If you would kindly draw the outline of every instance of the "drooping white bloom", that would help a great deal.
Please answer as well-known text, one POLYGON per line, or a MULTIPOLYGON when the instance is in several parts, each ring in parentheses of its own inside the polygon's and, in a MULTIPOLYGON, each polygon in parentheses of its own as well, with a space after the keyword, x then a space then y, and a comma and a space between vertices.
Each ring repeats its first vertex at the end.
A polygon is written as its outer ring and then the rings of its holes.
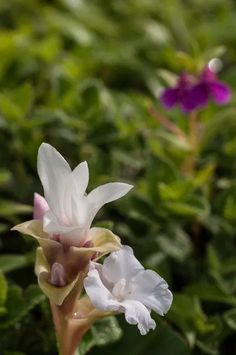
POLYGON ((173 297, 165 280, 160 277, 157 273, 151 270, 145 270, 135 257, 131 248, 127 246, 123 246, 120 250, 112 253, 107 257, 102 265, 94 262, 90 262, 90 269, 84 283, 85 289, 92 303, 98 310, 125 313, 126 321, 131 324, 137 324, 141 334, 144 335, 151 329, 155 329, 156 324, 150 315, 151 309, 163 316, 169 309, 171 305, 173 297))
POLYGON ((89 179, 89 172, 87 162, 82 162, 72 171, 69 165, 57 150, 49 144, 43 143, 40 147, 38 153, 38 173, 44 189, 44 194, 48 209, 43 216, 43 227, 45 232, 55 235, 60 235, 60 240, 64 243, 69 245, 80 246, 87 240, 89 229, 94 218, 100 208, 105 204, 120 198, 126 194, 133 186, 123 183, 110 183, 102 185, 96 188, 87 195, 86 190, 89 179))

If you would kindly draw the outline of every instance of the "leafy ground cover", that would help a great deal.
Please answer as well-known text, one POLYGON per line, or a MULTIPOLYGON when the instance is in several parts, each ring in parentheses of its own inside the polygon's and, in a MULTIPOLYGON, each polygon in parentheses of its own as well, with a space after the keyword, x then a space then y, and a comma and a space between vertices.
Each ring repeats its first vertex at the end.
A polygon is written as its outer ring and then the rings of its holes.
POLYGON ((234 93, 229 105, 218 107, 212 103, 198 113, 193 127, 194 117, 184 114, 178 109, 167 111, 162 107, 158 98, 162 90, 175 82, 176 76, 183 71, 196 73, 213 58, 220 58, 223 65, 219 77, 230 85, 233 91, 236 84, 235 54, 236 49, 235 26, 235 5, 233 1, 203 0, 176 1, 128 0, 105 1, 99 0, 74 0, 42 1, 11 0, 0 2, 0 219, 0 272, 0 353, 4 355, 43 354, 56 354, 57 350, 47 301, 37 286, 33 270, 35 245, 33 241, 8 230, 15 224, 30 218, 34 191, 42 192, 36 170, 37 149, 43 140, 59 149, 72 165, 84 160, 89 162, 91 178, 90 188, 111 181, 123 181, 136 185, 127 197, 104 208, 96 219, 96 225, 106 226, 122 237, 123 242, 132 246, 145 267, 155 269, 167 280, 174 295, 174 304, 165 319, 157 318, 158 329, 145 337, 140 336, 137 329, 124 323, 121 316, 97 323, 87 335, 79 350, 79 354, 117 354, 142 355, 150 353, 161 355, 218 355, 236 354, 235 336, 236 320, 236 114, 234 93), (184 136, 166 126, 166 118, 179 128, 184 136))

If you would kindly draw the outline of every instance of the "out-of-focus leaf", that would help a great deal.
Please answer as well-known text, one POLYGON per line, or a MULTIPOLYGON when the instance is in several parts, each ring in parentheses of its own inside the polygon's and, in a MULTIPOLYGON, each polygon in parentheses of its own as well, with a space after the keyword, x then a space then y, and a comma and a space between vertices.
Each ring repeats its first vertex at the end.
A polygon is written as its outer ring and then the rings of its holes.
POLYGON ((171 355, 175 354, 182 355, 190 355, 190 350, 183 339, 174 331, 163 321, 158 318, 157 323, 157 329, 144 337, 140 338, 140 334, 137 327, 124 324, 124 334, 120 341, 116 343, 116 347, 107 347, 101 350, 98 348, 93 352, 91 352, 91 355, 95 354, 100 355, 106 355, 110 354, 117 355, 122 353, 125 355, 133 354, 131 355, 140 355, 152 353, 163 355, 171 355))
POLYGON ((14 93, 13 98, 14 103, 17 104, 21 111, 22 118, 23 117, 25 117, 27 113, 28 112, 33 99, 33 90, 30 84, 28 83, 26 83, 18 88, 14 93))
POLYGON ((215 164, 211 163, 210 163, 204 167, 204 168, 197 172, 193 179, 193 183, 195 187, 201 187, 205 184, 209 182, 210 178, 211 180, 213 176, 212 177, 215 168, 215 164))
POLYGON ((224 319, 228 326, 234 330, 235 332, 236 330, 236 308, 235 308, 233 309, 232 309, 224 313, 224 319))
POLYGON ((160 197, 164 200, 171 200, 176 201, 186 199, 186 198, 191 192, 193 188, 193 184, 189 181, 174 181, 174 182, 170 184, 166 184, 162 182, 159 185, 159 189, 160 197))
POLYGON ((235 221, 236 211, 236 196, 228 195, 225 201, 224 209, 223 214, 224 212, 224 217, 227 219, 235 221))
POLYGON ((7 311, 5 307, 0 306, 0 316, 6 314, 7 311))
POLYGON ((115 317, 111 316, 103 319, 96 322, 87 333, 83 339, 79 347, 78 351, 78 355, 83 355, 87 354, 90 349, 94 346, 104 346, 111 343, 115 342, 121 338, 122 332, 121 328, 119 326, 118 322, 115 317))
POLYGON ((10 100, 6 95, 2 94, 0 94, 0 112, 5 116, 3 117, 7 120, 19 122, 21 121, 22 115, 20 107, 10 100))
POLYGON ((191 152, 192 149, 190 144, 184 139, 176 136, 168 132, 163 131, 159 131, 158 134, 168 145, 169 150, 170 148, 175 149, 175 153, 181 156, 184 153, 191 152))
POLYGON ((204 283, 194 284, 190 286, 189 285, 186 289, 187 294, 194 296, 198 296, 201 300, 207 301, 218 302, 227 304, 235 306, 236 304, 236 297, 226 294, 216 286, 214 284, 204 283))
POLYGON ((215 326, 207 317, 204 313, 199 302, 197 298, 193 296, 190 297, 185 294, 175 294, 174 297, 173 304, 169 313, 168 318, 172 320, 177 326, 179 328, 183 331, 190 345, 192 348, 195 344, 197 333, 204 334, 202 335, 211 333, 215 331, 215 326))
POLYGON ((0 318, 0 329, 4 329, 9 327, 13 325, 27 315, 28 312, 38 304, 45 300, 45 295, 41 291, 37 285, 32 285, 27 288, 25 292, 22 292, 21 288, 17 286, 13 286, 9 287, 8 292, 8 296, 6 301, 5 306, 8 312, 0 318))
POLYGON ((15 202, 5 200, 1 200, 0 203, 0 216, 5 217, 10 217, 15 214, 27 214, 31 213, 33 209, 32 206, 15 202))
POLYGON ((74 16, 67 14, 54 10, 47 13, 47 21, 50 21, 53 26, 57 29, 64 35, 65 35, 79 43, 83 44, 84 45, 90 45, 93 40, 93 34, 82 24, 78 22, 74 16))
POLYGON ((176 74, 167 70, 163 69, 158 69, 157 74, 158 72, 158 76, 168 85, 166 86, 174 87, 176 84, 178 78, 176 74))
POLYGON ((4 169, 0 169, 0 186, 6 184, 8 181, 9 183, 10 177, 11 179, 11 174, 8 170, 4 169))
POLYGON ((4 276, 2 272, 0 270, 0 307, 3 306, 4 306, 6 300, 8 289, 7 281, 4 276))
POLYGON ((219 349, 219 345, 222 341, 227 335, 227 330, 222 320, 219 316, 211 317, 210 321, 213 327, 213 331, 209 332, 206 334, 202 334, 202 335, 199 340, 196 341, 196 344, 204 353, 209 354, 219 354, 218 349, 219 349))
POLYGON ((201 200, 203 201, 197 200, 199 201, 192 201, 192 203, 172 202, 165 202, 165 206, 168 210, 177 215, 181 216, 190 217, 194 217, 205 218, 209 213, 209 206, 207 201, 201 200))
POLYGON ((33 263, 34 259, 34 254, 31 254, 31 253, 27 255, 11 254, 5 254, 0 256, 0 270, 5 273, 10 272, 14 270, 19 269, 23 267, 27 266, 33 263))
POLYGON ((159 246, 162 251, 167 255, 179 261, 184 261, 190 254, 192 250, 192 245, 190 240, 188 236, 185 232, 177 227, 176 228, 176 229, 173 228, 173 232, 169 231, 169 235, 161 235, 156 239, 159 246))

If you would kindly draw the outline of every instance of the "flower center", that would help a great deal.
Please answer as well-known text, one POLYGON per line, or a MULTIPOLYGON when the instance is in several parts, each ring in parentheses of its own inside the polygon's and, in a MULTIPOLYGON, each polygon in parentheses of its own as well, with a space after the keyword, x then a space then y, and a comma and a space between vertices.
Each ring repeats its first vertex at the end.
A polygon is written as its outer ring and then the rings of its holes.
POLYGON ((127 281, 123 278, 119 280, 114 286, 112 290, 112 293, 118 301, 122 301, 125 297, 126 282, 127 281))

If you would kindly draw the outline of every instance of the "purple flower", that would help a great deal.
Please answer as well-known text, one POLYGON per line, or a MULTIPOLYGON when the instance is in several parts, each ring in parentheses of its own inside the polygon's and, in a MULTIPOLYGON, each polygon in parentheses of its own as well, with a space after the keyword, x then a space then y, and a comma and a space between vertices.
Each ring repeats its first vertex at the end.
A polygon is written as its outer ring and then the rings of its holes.
POLYGON ((164 106, 168 109, 170 109, 179 104, 183 111, 188 111, 188 110, 185 104, 185 97, 188 95, 189 91, 192 87, 192 77, 190 76, 186 73, 182 73, 179 78, 176 87, 172 88, 165 89, 160 98, 161 101, 164 106))
POLYGON ((184 100, 186 111, 191 111, 195 109, 205 107, 208 103, 211 98, 217 105, 221 105, 225 104, 230 100, 231 96, 231 91, 229 86, 218 80, 216 73, 212 71, 207 67, 202 71, 201 76, 199 82, 192 87, 188 92, 184 100))
POLYGON ((206 106, 211 98, 216 104, 221 105, 226 104, 230 100, 231 96, 231 91, 229 86, 218 80, 216 73, 206 67, 202 72, 198 81, 194 84, 192 77, 185 73, 181 74, 176 87, 165 89, 160 98, 163 105, 168 109, 170 109, 176 105, 179 105, 184 112, 189 112, 195 109, 201 108, 206 106))

